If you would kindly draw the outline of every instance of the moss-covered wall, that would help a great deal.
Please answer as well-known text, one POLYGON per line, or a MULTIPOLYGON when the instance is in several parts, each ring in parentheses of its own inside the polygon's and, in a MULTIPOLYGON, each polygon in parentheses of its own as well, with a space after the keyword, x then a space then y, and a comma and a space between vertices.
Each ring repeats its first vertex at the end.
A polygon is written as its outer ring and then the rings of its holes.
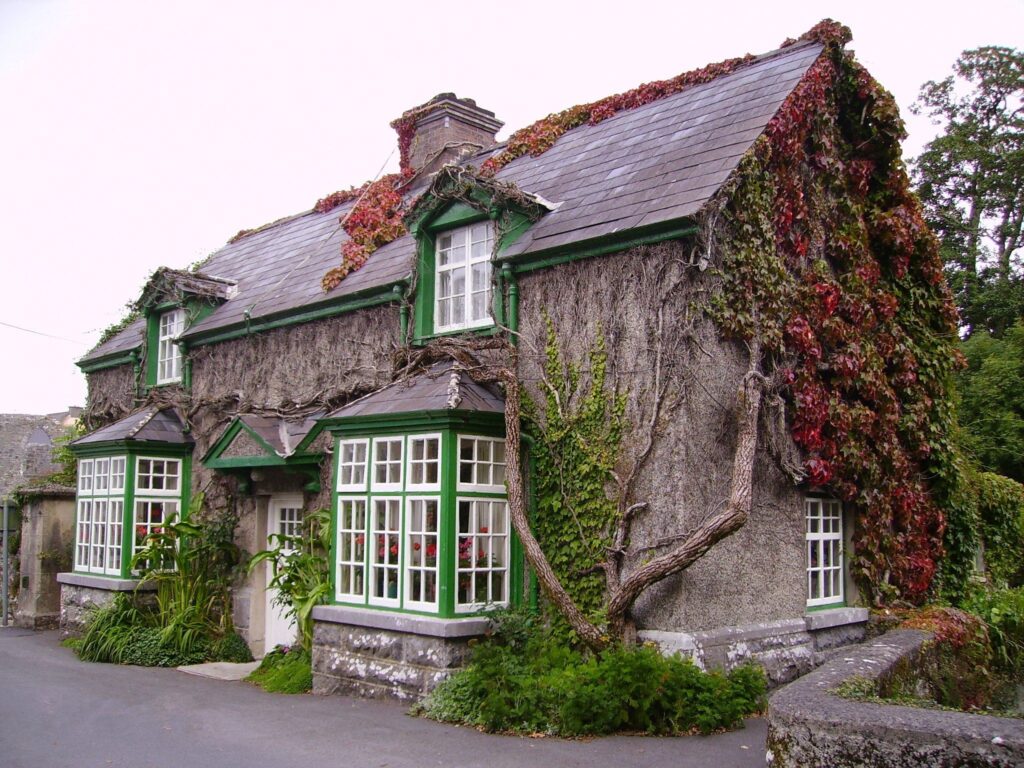
MULTIPOLYGON (((586 368, 586 355, 601 334, 607 347, 610 378, 627 397, 627 430, 623 442, 623 458, 636 454, 645 439, 656 376, 669 383, 651 454, 638 478, 634 500, 650 504, 634 525, 630 550, 638 554, 627 562, 626 571, 643 561, 644 549, 664 538, 680 534, 726 502, 730 486, 736 430, 734 407, 749 360, 744 345, 721 340, 713 323, 699 309, 714 280, 713 271, 691 264, 692 243, 678 241, 590 259, 531 273, 520 278, 521 376, 529 393, 539 400, 547 315, 552 320, 563 354, 586 368)), ((768 453, 766 436, 759 450, 755 476, 753 512, 747 525, 683 574, 664 581, 640 597, 634 613, 640 628, 692 631, 799 616, 805 609, 802 493, 768 453)), ((785 429, 772 431, 773 410, 765 407, 761 433, 783 439, 793 449, 785 429)))

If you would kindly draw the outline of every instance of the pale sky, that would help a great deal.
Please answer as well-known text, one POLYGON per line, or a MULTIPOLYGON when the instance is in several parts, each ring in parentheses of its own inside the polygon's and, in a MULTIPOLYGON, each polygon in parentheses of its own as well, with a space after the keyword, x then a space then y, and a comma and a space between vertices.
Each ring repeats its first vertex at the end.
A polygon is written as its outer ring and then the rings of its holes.
POLYGON ((1024 0, 978 0, 974 2, 755 2, 732 0, 694 4, 671 0, 484 3, 177 0, 0 0, 0 361, 0 413, 46 413, 85 403, 85 379, 73 363, 95 343, 102 329, 119 318, 153 270, 163 265, 182 268, 222 246, 236 231, 309 209, 318 198, 397 167, 396 136, 387 123, 407 109, 447 90, 475 100, 507 123, 499 138, 551 112, 744 53, 763 53, 830 16, 852 27, 857 57, 896 97, 911 132, 904 153, 913 156, 935 133, 934 125, 907 112, 923 81, 945 77, 961 50, 991 44, 1022 47, 1024 0))

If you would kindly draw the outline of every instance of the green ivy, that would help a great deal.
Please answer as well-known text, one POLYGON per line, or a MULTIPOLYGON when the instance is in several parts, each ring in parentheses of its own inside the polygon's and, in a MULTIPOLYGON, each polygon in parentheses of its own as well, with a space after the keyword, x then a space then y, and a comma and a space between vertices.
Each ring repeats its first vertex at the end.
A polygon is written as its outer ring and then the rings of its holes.
POLYGON ((626 395, 609 389, 606 344, 600 331, 588 356, 589 376, 584 376, 579 364, 563 359, 553 321, 548 317, 544 369, 546 381, 543 404, 524 401, 528 432, 533 441, 531 452, 536 509, 533 530, 550 563, 580 609, 599 624, 605 600, 605 579, 598 566, 606 560, 612 527, 617 517, 617 506, 608 493, 625 426, 626 395))
POLYGON ((1001 586, 1015 586, 1021 583, 1024 570, 1024 486, 1011 479, 997 474, 985 472, 977 474, 976 483, 978 498, 978 518, 988 571, 993 580, 1001 586))

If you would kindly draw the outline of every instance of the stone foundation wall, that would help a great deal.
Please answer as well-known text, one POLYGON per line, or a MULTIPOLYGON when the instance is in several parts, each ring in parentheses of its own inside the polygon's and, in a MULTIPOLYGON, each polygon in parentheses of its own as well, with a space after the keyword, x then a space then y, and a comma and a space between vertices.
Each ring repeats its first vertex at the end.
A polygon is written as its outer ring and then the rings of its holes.
POLYGON ((487 626, 487 619, 460 619, 452 621, 333 606, 320 606, 314 610, 313 669, 313 693, 322 695, 345 694, 371 698, 415 700, 423 697, 466 661, 469 640, 483 634, 487 626))
MULTIPOLYGON (((84 630, 89 613, 95 608, 109 605, 119 592, 133 592, 138 585, 138 581, 103 578, 71 573, 62 573, 57 575, 57 581, 61 583, 59 628, 61 639, 80 636, 84 630)), ((143 587, 143 592, 152 592, 147 587, 143 587)))
POLYGON ((1024 765, 1024 722, 1019 719, 846 700, 830 692, 853 675, 874 680, 886 679, 898 665, 921 654, 930 634, 911 630, 897 630, 838 655, 813 672, 775 693, 769 701, 767 764, 772 768, 816 768, 823 765, 833 768, 1007 768, 1024 765))
POLYGON ((692 633, 640 630, 640 640, 656 643, 664 654, 678 653, 691 657, 700 669, 718 668, 729 669, 748 661, 755 662, 764 668, 771 687, 777 687, 807 673, 828 658, 837 649, 864 639, 869 612, 862 608, 842 608, 813 613, 801 618, 751 624, 692 633))

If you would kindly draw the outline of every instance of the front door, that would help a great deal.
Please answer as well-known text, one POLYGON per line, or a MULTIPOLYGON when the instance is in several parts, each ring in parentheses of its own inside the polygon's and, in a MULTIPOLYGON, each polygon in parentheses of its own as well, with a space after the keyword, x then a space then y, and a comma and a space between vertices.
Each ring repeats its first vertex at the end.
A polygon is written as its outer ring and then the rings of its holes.
MULTIPOLYGON (((280 542, 274 535, 302 536, 302 505, 303 501, 301 496, 275 496, 270 499, 267 524, 268 547, 275 547, 280 542)), ((296 640, 296 625, 293 619, 289 616, 287 607, 273 604, 278 592, 269 586, 273 571, 271 565, 267 562, 266 575, 268 585, 265 591, 266 607, 265 652, 269 652, 277 645, 293 645, 296 640)))

